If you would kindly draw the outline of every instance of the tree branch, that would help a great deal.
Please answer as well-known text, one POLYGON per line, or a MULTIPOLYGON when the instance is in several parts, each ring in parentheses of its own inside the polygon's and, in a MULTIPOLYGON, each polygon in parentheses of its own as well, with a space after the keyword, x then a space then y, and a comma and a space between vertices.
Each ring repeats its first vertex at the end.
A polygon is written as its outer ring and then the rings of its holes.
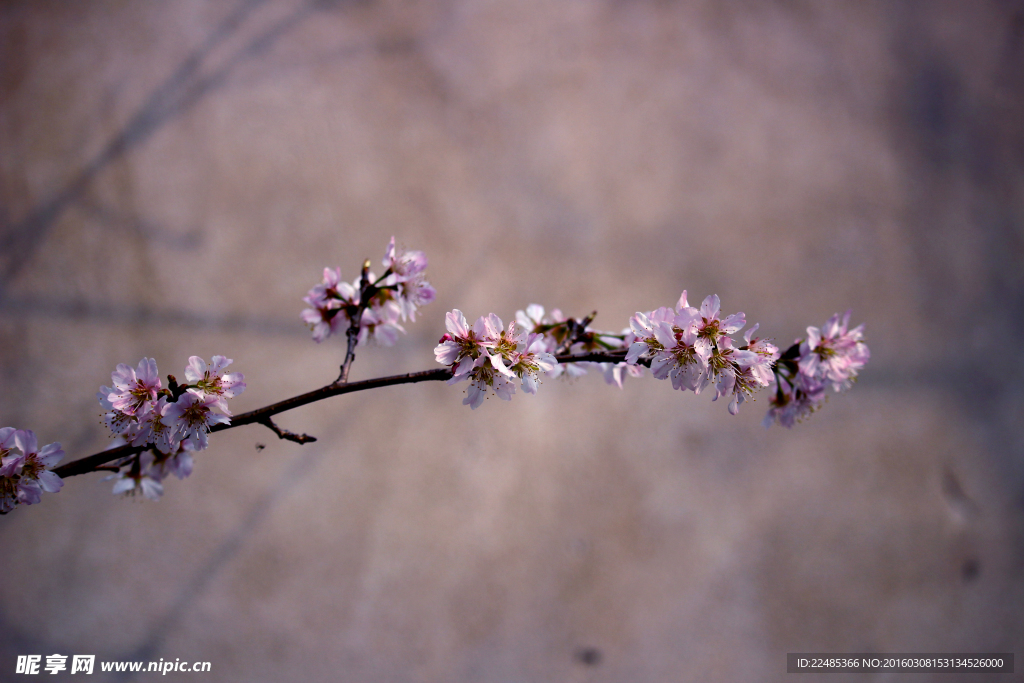
MULTIPOLYGON (((452 378, 452 369, 447 367, 430 370, 376 378, 355 382, 333 383, 312 391, 277 402, 255 410, 233 416, 230 423, 215 425, 209 432, 218 432, 250 424, 261 424, 269 428, 282 439, 303 443, 315 441, 315 437, 280 429, 270 418, 274 415, 338 395, 382 387, 430 381, 444 381, 452 378)), ((103 469, 107 463, 141 452, 152 445, 134 447, 130 445, 123 445, 72 461, 56 468, 52 471, 62 478, 83 474, 103 469)), ((616 363, 624 361, 625 351, 595 352, 574 355, 566 354, 555 356, 559 363, 580 362, 607 362, 616 363)))
POLYGON ((271 418, 267 417, 266 419, 260 421, 260 425, 261 423, 275 433, 280 439, 292 441, 299 444, 303 444, 317 441, 317 438, 307 434, 298 434, 282 428, 275 424, 271 418))

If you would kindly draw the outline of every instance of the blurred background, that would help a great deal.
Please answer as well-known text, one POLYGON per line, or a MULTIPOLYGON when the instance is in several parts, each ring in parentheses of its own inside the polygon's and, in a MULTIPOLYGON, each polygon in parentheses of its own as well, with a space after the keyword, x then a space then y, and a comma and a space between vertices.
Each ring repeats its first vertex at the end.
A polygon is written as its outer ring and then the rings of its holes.
MULTIPOLYGON (((445 311, 458 307, 471 318, 494 311, 507 321, 532 301, 579 317, 597 309, 596 327, 619 331, 634 312, 714 293, 783 346, 847 307, 865 325, 873 358, 854 389, 793 430, 761 427, 766 396, 730 417, 725 406, 647 378, 614 389, 594 374, 469 411, 460 388, 426 383, 343 396, 282 415, 281 426, 320 437, 300 447, 253 425, 215 436, 187 481, 169 480, 159 503, 117 499, 99 473, 68 479, 63 492, 0 519, 0 679, 11 679, 17 654, 95 654, 98 659, 211 661, 210 681, 783 681, 787 652, 1024 652, 1024 377, 1016 343, 1024 332, 1024 10, 1022 2, 672 2, 668 0, 181 2, 5 2, 0 9, 0 422, 64 444, 68 461, 106 448, 95 393, 117 364, 155 356, 162 373, 182 374, 189 355, 229 355, 249 386, 231 405, 237 413, 332 382, 345 349, 337 337, 317 346, 299 319, 303 296, 329 265, 353 279, 364 257, 379 263, 389 238, 427 253, 438 297, 395 347, 360 349, 353 379, 431 368, 445 311)), ((995 680, 975 673, 943 680, 995 680)))

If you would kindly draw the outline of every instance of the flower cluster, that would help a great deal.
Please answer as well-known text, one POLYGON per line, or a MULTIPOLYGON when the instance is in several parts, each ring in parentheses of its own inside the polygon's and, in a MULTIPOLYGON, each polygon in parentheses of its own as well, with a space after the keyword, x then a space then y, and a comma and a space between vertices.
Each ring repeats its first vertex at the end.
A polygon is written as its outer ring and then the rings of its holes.
POLYGON ((246 386, 242 373, 225 373, 232 360, 220 355, 213 357, 209 365, 199 356, 191 356, 184 373, 187 384, 179 385, 173 376, 168 376, 169 384, 165 389, 160 379, 155 359, 143 358, 136 369, 120 363, 112 374, 112 387, 103 386, 96 395, 104 411, 103 420, 114 435, 123 443, 146 448, 146 452, 123 459, 119 464, 114 493, 140 493, 155 500, 162 492, 161 480, 171 473, 181 479, 192 473, 192 452, 205 449, 208 444, 208 432, 213 425, 229 423, 231 414, 226 400, 243 392, 246 386))
POLYGON ((435 357, 437 361, 452 368, 453 376, 448 383, 453 384, 466 380, 471 382, 463 403, 475 409, 484 401, 489 387, 501 399, 510 400, 515 391, 514 379, 519 378, 524 393, 536 394, 540 372, 549 373, 558 366, 553 354, 547 351, 543 335, 533 332, 527 333, 511 322, 506 330, 500 318, 493 313, 478 319, 470 329, 462 312, 456 309, 446 314, 446 332, 435 349, 435 357))
POLYGON ((54 493, 60 490, 63 485, 62 479, 50 470, 63 458, 64 452, 59 443, 51 443, 39 449, 36 435, 30 430, 17 430, 12 427, 0 428, 0 514, 5 514, 19 504, 29 505, 40 502, 42 492, 54 493))
MULTIPOLYGON (((558 309, 553 309, 547 316, 542 305, 530 304, 527 308, 516 312, 517 323, 524 329, 542 336, 544 350, 556 355, 563 354, 579 355, 594 352, 613 352, 627 349, 633 338, 631 330, 625 329, 618 334, 596 330, 590 326, 592 316, 579 320, 568 318, 558 309)), ((636 377, 643 376, 643 366, 631 366, 623 362, 574 362, 560 364, 547 374, 552 377, 564 376, 574 378, 587 374, 587 366, 596 366, 603 374, 606 382, 621 387, 626 374, 636 377)))
POLYGON ((436 295, 434 288, 426 281, 424 275, 428 260, 422 252, 397 248, 392 236, 382 263, 386 270, 379 278, 369 270, 369 261, 365 266, 362 274, 351 283, 342 280, 340 269, 325 268, 322 282, 311 289, 303 300, 310 307, 303 310, 301 316, 312 332, 313 339, 319 343, 333 334, 346 332, 352 325, 352 321, 358 319, 358 345, 365 345, 370 338, 382 345, 391 347, 405 330, 399 321, 415 320, 418 308, 433 301, 436 295))
POLYGON ((833 315, 821 329, 812 326, 807 328, 807 339, 796 341, 777 362, 776 373, 779 380, 776 393, 770 400, 771 407, 764 421, 766 427, 776 422, 789 428, 818 409, 826 398, 826 389, 830 385, 837 394, 851 387, 859 372, 870 358, 870 351, 863 339, 863 324, 848 331, 850 310, 840 319, 839 314, 833 315))
POLYGON ((714 400, 725 397, 729 398, 729 413, 736 415, 740 405, 758 389, 767 386, 773 379, 773 366, 779 355, 778 348, 765 340, 753 337, 758 325, 747 331, 742 346, 731 336, 747 325, 743 312, 720 318, 720 300, 716 294, 705 298, 699 310, 689 305, 685 290, 674 308, 662 307, 654 311, 635 314, 629 321, 634 338, 624 359, 628 363, 649 362, 653 376, 658 379, 670 379, 674 388, 680 390, 686 389, 698 394, 712 384, 716 392, 714 400))

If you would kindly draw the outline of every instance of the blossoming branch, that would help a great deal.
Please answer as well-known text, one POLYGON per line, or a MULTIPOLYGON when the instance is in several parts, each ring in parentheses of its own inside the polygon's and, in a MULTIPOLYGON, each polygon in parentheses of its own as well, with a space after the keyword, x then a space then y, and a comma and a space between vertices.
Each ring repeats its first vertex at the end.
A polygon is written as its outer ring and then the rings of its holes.
POLYGON ((217 354, 210 362, 193 355, 184 371, 185 385, 169 374, 164 386, 153 358, 143 358, 135 368, 120 363, 111 375, 112 387, 103 386, 96 395, 113 440, 109 449, 57 467, 65 452, 57 442, 40 449, 34 432, 7 427, 0 429, 0 514, 41 501, 42 492, 57 493, 66 477, 96 471, 110 471, 114 493, 159 499, 168 474, 184 480, 193 470, 193 453, 207 449, 210 433, 249 424, 262 424, 281 438, 303 444, 317 439, 280 428, 272 419, 277 414, 344 393, 424 381, 469 382, 463 404, 475 410, 492 394, 509 401, 518 388, 535 395, 543 378, 576 377, 596 368, 608 383, 622 388, 625 377, 641 378, 648 370, 655 379, 670 380, 674 389, 699 393, 714 390, 713 402, 724 398, 732 415, 756 392, 773 384, 764 425, 792 426, 820 408, 830 387, 837 393, 848 390, 871 356, 861 326, 849 329, 849 314, 832 316, 821 328, 812 326, 784 352, 766 338, 756 337, 757 323, 736 339, 747 323, 742 311, 722 317, 720 298, 712 293, 694 308, 684 290, 675 305, 636 313, 619 333, 592 328, 595 312, 579 320, 533 303, 518 312, 507 327, 494 312, 478 318, 471 326, 458 308, 445 314, 445 331, 434 351, 438 369, 352 382, 347 381, 357 348, 370 342, 391 347, 405 330, 402 323, 415 321, 418 310, 435 299, 436 291, 424 278, 428 262, 423 252, 398 248, 393 237, 385 251, 383 275, 376 276, 366 260, 354 282, 343 281, 340 268, 325 268, 322 281, 309 290, 301 316, 318 344, 333 335, 346 334, 347 346, 337 379, 324 387, 233 417, 226 402, 246 389, 242 373, 225 371, 233 360, 217 354))

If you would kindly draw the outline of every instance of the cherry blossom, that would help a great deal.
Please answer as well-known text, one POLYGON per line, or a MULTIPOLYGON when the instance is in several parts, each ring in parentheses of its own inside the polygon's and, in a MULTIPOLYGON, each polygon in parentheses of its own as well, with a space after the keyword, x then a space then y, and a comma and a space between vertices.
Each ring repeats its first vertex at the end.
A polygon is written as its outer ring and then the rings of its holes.
POLYGON ((694 345, 697 352, 705 361, 709 360, 718 341, 724 337, 740 330, 746 325, 745 317, 742 312, 730 315, 723 319, 719 319, 720 305, 720 299, 716 293, 705 298, 701 305, 698 316, 693 317, 693 323, 696 327, 697 339, 694 345))
POLYGON ((325 268, 322 282, 309 290, 304 300, 310 306, 302 311, 301 317, 310 329, 314 340, 319 343, 332 335, 347 332, 352 326, 352 321, 357 320, 356 333, 357 346, 372 341, 384 346, 391 346, 405 330, 398 321, 415 320, 417 309, 435 300, 437 292, 425 279, 427 259, 424 253, 397 247, 393 236, 386 249, 383 261, 386 271, 379 278, 369 270, 369 261, 365 262, 362 274, 350 284, 341 280, 340 269, 325 268))
POLYGON ((464 315, 460 310, 455 309, 446 314, 446 325, 447 333, 442 336, 435 350, 435 360, 444 365, 448 365, 454 368, 453 378, 449 383, 460 381, 472 368, 476 360, 481 356, 486 335, 486 331, 483 318, 478 319, 474 327, 470 328, 464 315))
POLYGON ((385 282, 385 287, 394 287, 396 299, 402 320, 415 320, 415 315, 418 308, 436 299, 436 291, 423 277, 428 262, 424 253, 420 251, 411 251, 396 247, 394 237, 392 237, 384 255, 383 264, 388 270, 389 274, 385 282))
POLYGON ((770 400, 771 407, 764 421, 766 427, 774 423, 791 427, 817 410, 825 401, 827 387, 831 385, 835 392, 842 392, 849 388, 870 357, 870 351, 863 339, 863 325, 848 331, 849 318, 852 312, 847 311, 840 320, 839 314, 833 315, 821 329, 812 326, 807 328, 807 337, 802 340, 798 339, 791 348, 781 355, 775 365, 775 373, 778 379, 778 390, 770 400))
POLYGON ((224 399, 216 396, 207 396, 185 391, 174 403, 168 403, 162 410, 162 423, 175 431, 186 450, 203 450, 208 446, 208 431, 213 425, 230 423, 230 419, 224 399))
POLYGON ((398 322, 403 310, 397 301, 391 300, 364 310, 362 314, 360 330, 358 337, 359 342, 362 346, 370 339, 383 346, 391 346, 395 344, 400 333, 405 333, 405 328, 398 322))
POLYGON ((113 388, 107 398, 110 402, 113 409, 128 415, 135 415, 142 407, 146 401, 154 399, 162 386, 159 377, 156 361, 151 358, 144 358, 139 362, 137 371, 124 364, 119 364, 112 376, 113 388))
POLYGON ((136 416, 127 414, 119 410, 114 409, 108 397, 116 391, 110 387, 102 386, 95 395, 104 411, 102 416, 104 424, 109 428, 114 435, 125 435, 126 439, 131 440, 138 429, 138 420, 136 416))
POLYGON ((163 454, 172 454, 178 451, 181 440, 180 434, 174 429, 163 422, 163 414, 167 404, 167 397, 162 396, 155 402, 150 402, 139 416, 138 427, 132 438, 126 440, 134 446, 144 446, 150 443, 163 454))
POLYGON ((115 483, 112 490, 113 495, 122 495, 128 497, 140 496, 153 501, 157 500, 162 496, 164 488, 159 478, 152 476, 151 468, 154 458, 152 453, 145 452, 121 467, 117 473, 104 479, 113 479, 115 483))
POLYGON ((332 334, 342 332, 349 325, 349 319, 345 312, 345 307, 355 307, 358 303, 358 287, 341 280, 340 268, 324 268, 322 282, 314 286, 303 299, 310 307, 302 311, 301 317, 311 329, 315 341, 319 343, 332 334))
POLYGON ((807 339, 800 346, 801 356, 799 362, 800 373, 808 377, 830 383, 837 393, 849 388, 859 372, 870 358, 870 352, 863 340, 863 325, 849 331, 847 329, 851 311, 847 311, 840 321, 838 313, 832 316, 821 329, 814 327, 807 327, 807 339))
POLYGON ((0 513, 7 513, 19 504, 28 505, 39 503, 43 492, 56 493, 63 487, 63 480, 51 470, 65 455, 59 443, 51 443, 39 449, 36 434, 30 430, 16 430, 11 427, 0 428, 0 513), (14 448, 21 452, 14 453, 14 448))
POLYGON ((524 342, 518 342, 516 349, 511 351, 510 356, 509 370, 521 379, 521 385, 525 393, 535 394, 537 390, 539 373, 551 372, 558 364, 553 355, 545 350, 543 335, 536 333, 530 333, 524 342))
POLYGON ((808 417, 820 407, 825 399, 825 388, 823 384, 804 381, 795 383, 785 376, 780 374, 778 378, 777 389, 769 399, 770 407, 763 421, 764 427, 770 427, 774 422, 790 429, 797 423, 808 417))
POLYGON ((713 400, 729 397, 729 412, 735 415, 742 404, 758 389, 768 386, 774 379, 772 369, 778 356, 778 349, 770 342, 752 337, 758 326, 754 325, 744 337, 745 344, 738 346, 732 336, 746 325, 744 313, 737 313, 720 319, 720 298, 715 294, 705 298, 699 310, 689 306, 685 289, 674 308, 662 307, 646 313, 638 312, 629 320, 632 339, 626 339, 629 345, 625 361, 632 366, 645 362, 649 363, 652 374, 656 379, 670 379, 675 390, 691 390, 698 395, 711 384, 716 388, 713 400))
POLYGON ((224 369, 234 361, 220 355, 214 355, 209 366, 201 357, 193 356, 189 357, 189 363, 184 372, 186 380, 194 385, 189 391, 203 395, 230 398, 234 397, 242 393, 246 387, 242 373, 237 372, 224 374, 224 369))
POLYGON ((470 328, 462 312, 456 309, 446 314, 446 327, 448 331, 441 339, 435 350, 435 360, 451 367, 454 374, 448 383, 453 384, 466 380, 470 382, 463 404, 475 409, 481 405, 489 389, 502 400, 510 400, 515 391, 514 379, 519 379, 525 393, 536 394, 540 373, 550 373, 557 365, 554 355, 547 351, 548 345, 543 334, 532 332, 528 334, 513 320, 506 329, 500 318, 493 313, 481 318, 470 328))

